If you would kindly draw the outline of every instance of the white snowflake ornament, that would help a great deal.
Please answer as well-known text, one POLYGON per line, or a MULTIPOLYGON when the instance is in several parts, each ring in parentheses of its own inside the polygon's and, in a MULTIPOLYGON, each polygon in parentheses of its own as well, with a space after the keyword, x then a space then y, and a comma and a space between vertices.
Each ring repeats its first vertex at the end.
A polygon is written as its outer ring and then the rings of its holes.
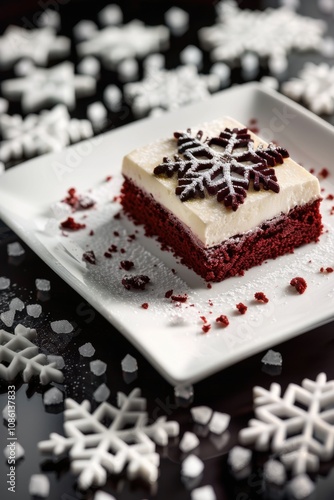
POLYGON ((121 473, 126 465, 129 479, 141 477, 153 484, 157 480, 158 474, 159 456, 156 452, 155 443, 164 447, 168 442, 168 438, 179 434, 179 426, 177 422, 171 421, 166 422, 166 417, 161 417, 152 424, 148 424, 148 415, 146 411, 146 400, 141 397, 141 391, 137 387, 127 396, 122 393, 118 393, 118 408, 105 402, 99 405, 95 411, 91 412, 91 404, 86 400, 80 404, 71 399, 65 399, 65 417, 64 430, 66 438, 54 433, 50 434, 50 440, 39 443, 39 450, 44 453, 52 452, 58 456, 69 449, 72 471, 79 475, 78 482, 80 488, 86 489, 93 485, 100 486, 104 485, 107 479, 107 472, 117 474, 121 473), (106 419, 112 422, 107 426, 102 422, 106 419))
POLYGON ((320 49, 322 37, 326 29, 326 23, 322 21, 305 17, 285 8, 273 9, 267 9, 263 11, 240 9, 234 0, 228 0, 217 4, 218 21, 215 25, 200 29, 199 35, 202 46, 211 51, 211 57, 213 61, 223 61, 232 62, 241 58, 245 53, 252 52, 262 58, 269 59, 269 62, 286 55, 293 50, 303 51, 320 49))
POLYGON ((21 78, 6 80, 2 83, 1 89, 4 96, 12 100, 21 100, 22 109, 26 113, 34 111, 60 103, 65 105, 68 109, 74 109, 76 102, 76 97, 81 97, 94 94, 96 86, 96 79, 88 75, 76 75, 73 63, 66 61, 55 66, 49 69, 37 68, 32 72, 21 78))
POLYGON ((319 467, 319 460, 328 461, 334 457, 334 426, 333 422, 334 408, 334 381, 327 381, 326 374, 322 373, 317 376, 315 381, 304 379, 301 386, 290 384, 282 397, 280 384, 272 383, 269 391, 260 387, 254 387, 255 419, 250 420, 249 427, 242 430, 239 435, 240 442, 245 445, 254 444, 257 450, 264 451, 271 449, 274 453, 278 453, 282 462, 295 475, 303 474, 309 471, 316 471, 319 467))
POLYGON ((36 330, 23 327, 22 325, 18 325, 15 329, 15 335, 0 329, 0 378, 9 381, 14 380, 17 375, 22 372, 23 382, 29 382, 32 377, 36 375, 39 376, 40 384, 45 385, 53 381, 60 383, 63 382, 64 377, 62 372, 55 368, 56 363, 49 363, 45 355, 39 352, 39 348, 31 341, 37 337, 36 330))
POLYGON ((218 89, 220 85, 219 77, 213 74, 209 75, 199 75, 195 66, 181 66, 173 70, 168 70, 162 69, 147 73, 142 81, 133 83, 129 83, 124 86, 124 92, 126 100, 131 106, 135 115, 140 116, 146 115, 152 110, 157 108, 167 110, 172 110, 193 102, 197 102, 205 99, 210 96, 210 92, 218 89))
POLYGON ((101 30, 94 33, 89 40, 83 42, 77 45, 77 51, 80 57, 91 55, 99 57, 107 68, 114 68, 124 59, 137 57, 142 58, 151 53, 166 49, 169 44, 169 31, 167 27, 163 26, 147 26, 139 20, 134 20, 127 24, 120 26, 108 26, 101 30))
POLYGON ((315 114, 332 114, 334 111, 334 68, 325 63, 317 65, 313 63, 306 63, 296 79, 294 78, 287 82, 283 83, 282 88, 282 92, 289 97, 297 101, 303 101, 315 114))
POLYGON ((70 51, 70 39, 66 37, 56 36, 54 30, 49 27, 35 30, 29 30, 16 26, 9 26, 0 38, 0 67, 4 69, 11 68, 19 59, 26 58, 31 60, 37 65, 42 66, 46 66, 50 59, 66 57, 70 51))
POLYGON ((71 143, 91 137, 93 132, 90 122, 86 120, 81 120, 71 119, 66 107, 60 104, 49 111, 45 110, 38 114, 31 114, 24 118, 18 115, 0 115, 0 129, 3 139, 0 151, 0 161, 7 162, 14 159, 20 159, 23 157, 32 157, 49 152, 59 151, 71 143))

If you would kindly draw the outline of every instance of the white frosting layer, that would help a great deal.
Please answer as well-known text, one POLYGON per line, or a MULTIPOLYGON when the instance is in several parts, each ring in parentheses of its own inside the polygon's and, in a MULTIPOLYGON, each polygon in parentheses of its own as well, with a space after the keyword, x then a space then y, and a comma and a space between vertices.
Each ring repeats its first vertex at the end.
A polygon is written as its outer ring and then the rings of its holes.
MULTIPOLYGON (((319 180, 290 158, 285 159, 284 164, 274 167, 280 188, 280 193, 262 190, 255 192, 251 186, 247 193, 247 197, 242 205, 234 212, 217 201, 214 196, 182 202, 175 193, 177 182, 176 176, 169 178, 153 175, 153 169, 160 164, 165 156, 172 157, 177 153, 177 144, 174 138, 160 140, 131 152, 123 161, 122 173, 131 180, 146 193, 152 194, 155 200, 171 212, 193 232, 206 248, 216 245, 235 235, 244 233, 254 229, 265 221, 289 212, 294 207, 306 204, 320 197, 319 180)), ((216 136, 227 127, 232 128, 244 128, 242 124, 230 118, 224 118, 194 127, 192 131, 202 130, 205 136, 211 137, 216 136)), ((250 132, 256 146, 259 144, 268 145, 255 135, 250 132)))

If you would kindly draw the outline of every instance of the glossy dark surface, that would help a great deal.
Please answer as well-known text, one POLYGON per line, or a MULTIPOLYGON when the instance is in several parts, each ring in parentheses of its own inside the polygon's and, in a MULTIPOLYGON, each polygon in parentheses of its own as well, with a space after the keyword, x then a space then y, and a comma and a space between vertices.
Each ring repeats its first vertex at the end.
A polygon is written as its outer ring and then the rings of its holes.
MULTIPOLYGON (((93 392, 104 380, 111 389, 110 403, 115 404, 117 391, 129 392, 135 387, 141 387, 143 396, 148 399, 148 413, 155 418, 164 414, 180 423, 182 432, 194 429, 189 408, 175 404, 173 388, 164 380, 122 335, 54 273, 25 245, 26 255, 17 261, 8 260, 6 244, 17 240, 16 236, 0 222, 0 275, 10 278, 12 285, 8 291, 0 292, 0 312, 7 310, 9 301, 16 295, 26 303, 40 303, 44 309, 39 319, 27 318, 25 312, 17 313, 16 320, 37 329, 39 346, 46 354, 62 354, 66 363, 64 388, 67 396, 77 400, 92 399, 93 392), (93 376, 88 368, 90 359, 80 357, 77 348, 86 342, 91 342, 97 350, 93 358, 105 361, 108 365, 105 375, 98 378, 93 376), (137 358, 139 367, 137 380, 124 381, 120 362, 128 352, 137 358), (50 321, 67 318, 75 327, 74 335, 61 341, 51 330, 50 321), (42 302, 36 294, 35 278, 43 278, 51 280, 51 296, 42 302)), ((232 417, 228 433, 222 437, 203 436, 196 452, 205 463, 204 476, 197 481, 199 485, 213 484, 218 500, 255 500, 266 498, 262 480, 262 466, 269 454, 254 453, 252 474, 244 481, 238 482, 232 477, 227 465, 227 452, 237 443, 238 433, 253 416, 252 405, 252 388, 258 384, 268 389, 272 382, 279 382, 284 390, 290 382, 300 384, 305 377, 314 379, 319 372, 325 371, 329 379, 334 379, 334 324, 333 322, 273 348, 283 354, 283 367, 281 373, 271 375, 263 370, 261 362, 264 353, 260 353, 217 374, 195 385, 194 405, 207 405, 218 411, 229 413, 232 417)), ((36 443, 47 438, 52 431, 63 435, 63 419, 62 408, 57 408, 57 412, 45 409, 41 396, 48 389, 35 383, 23 384, 19 376, 16 382, 17 436, 25 451, 25 456, 16 467, 16 493, 9 493, 6 484, 8 469, 3 456, 0 460, 0 500, 14 499, 23 500, 29 499, 28 486, 30 475, 42 471, 48 475, 51 483, 50 500, 94 499, 94 490, 80 492, 76 487, 75 477, 69 472, 69 462, 66 456, 55 462, 48 456, 41 456, 36 443)), ((180 465, 183 458, 176 439, 165 449, 160 449, 161 457, 160 477, 156 489, 150 489, 143 481, 128 482, 125 473, 118 477, 110 477, 104 489, 118 500, 141 500, 145 499, 170 500, 190 500, 190 490, 181 482, 180 465)), ((193 4, 184 2, 184 7, 191 13, 192 28, 182 39, 172 39, 171 49, 167 52, 167 66, 172 67, 178 64, 178 52, 189 43, 196 43, 196 32, 198 27, 210 24, 214 18, 212 5, 204 2, 193 4)), ((62 33, 69 34, 72 26, 82 18, 95 18, 96 14, 106 2, 71 2, 61 7, 63 22, 62 33)), ((127 21, 136 16, 153 24, 163 22, 163 13, 170 4, 166 2, 122 2, 127 21)), ((334 496, 334 460, 321 466, 320 473, 312 476, 318 486, 309 500, 332 500, 334 496)), ((19 25, 23 15, 32 18, 33 2, 10 2, 6 1, 2 11, 4 23, 14 22, 19 25)), ((106 82, 116 82, 116 74, 102 71, 98 97, 80 101, 74 115, 84 117, 86 104, 99 99, 106 82)), ((290 56, 290 74, 294 76, 305 60, 319 61, 321 57, 314 54, 290 56)), ((121 125, 133 119, 131 113, 126 106, 110 123, 109 128, 121 125)), ((302 2, 302 12, 324 18, 316 8, 316 2, 302 2)), ((7 385, 3 383, 0 387, 0 411, 5 406, 7 398, 7 385)), ((7 429, 5 423, 0 428, 0 453, 6 442, 7 429)), ((261 7, 275 2, 241 2, 246 6, 261 7)), ((237 67, 233 73, 233 82, 241 82, 240 71, 237 67)), ((209 59, 206 54, 204 71, 209 68, 209 59)), ((19 106, 12 105, 10 112, 19 111, 19 106)), ((268 322, 268 336, 274 326, 268 322)), ((329 31, 333 32, 333 20, 329 31)))

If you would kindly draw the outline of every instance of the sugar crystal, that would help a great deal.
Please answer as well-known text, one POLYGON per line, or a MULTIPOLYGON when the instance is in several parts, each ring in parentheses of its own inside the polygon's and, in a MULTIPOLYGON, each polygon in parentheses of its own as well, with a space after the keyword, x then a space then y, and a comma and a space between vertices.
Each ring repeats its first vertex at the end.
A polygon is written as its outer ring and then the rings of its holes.
POLYGON ((198 438, 194 433, 190 432, 185 432, 180 442, 179 446, 181 451, 185 453, 186 453, 192 450, 198 446, 200 442, 198 438))
POLYGON ((9 102, 5 99, 1 97, 0 98, 0 115, 6 113, 8 109, 9 105, 9 102))
POLYGON ((304 474, 300 474, 291 480, 288 486, 290 492, 293 498, 297 500, 302 500, 308 497, 313 492, 315 488, 314 484, 311 480, 308 475, 304 474))
POLYGON ((41 305, 37 304, 29 304, 31 305, 27 305, 26 310, 27 308, 27 314, 32 317, 37 318, 41 315, 42 311, 42 309, 41 305))
POLYGON ((211 418, 213 413, 212 409, 206 406, 197 406, 199 407, 194 407, 190 409, 191 414, 194 421, 195 422, 202 425, 207 425, 211 418))
POLYGON ((67 334, 72 332, 73 330, 73 326, 66 320, 59 320, 57 321, 51 322, 50 325, 52 329, 55 333, 62 334, 67 334))
POLYGON ((176 398, 180 398, 182 399, 189 400, 193 397, 194 393, 193 386, 191 385, 185 385, 181 384, 174 387, 174 394, 176 398))
POLYGON ((31 476, 29 484, 29 493, 31 496, 35 496, 45 498, 49 496, 50 489, 50 485, 49 480, 47 476, 43 474, 35 474, 31 476))
POLYGON ((281 353, 271 350, 269 350, 262 359, 261 362, 266 365, 277 366, 282 366, 282 357, 281 353))
POLYGON ((16 297, 11 300, 9 307, 10 310, 22 311, 24 309, 25 305, 19 298, 16 297))
POLYGON ((230 415, 223 413, 218 412, 214 412, 211 420, 209 424, 209 430, 214 433, 216 434, 220 434, 224 432, 225 432, 229 425, 230 421, 230 415))
POLYGON ((97 58, 96 58, 92 56, 88 56, 86 57, 80 61, 77 67, 77 71, 78 73, 87 75, 91 76, 97 79, 100 73, 100 63, 97 58))
POLYGON ((234 446, 230 451, 228 455, 228 462, 233 472, 239 472, 249 466, 252 458, 252 451, 248 449, 244 448, 240 446, 234 446))
POLYGON ((199 69, 201 69, 203 61, 203 54, 201 50, 196 46, 192 45, 188 45, 186 48, 181 51, 180 56, 180 60, 182 64, 187 65, 193 65, 197 67, 199 69))
POLYGON ((113 25, 117 25, 122 23, 123 21, 123 13, 119 5, 115 4, 109 4, 101 10, 98 14, 98 18, 99 22, 102 26, 113 25))
POLYGON ((107 364, 102 361, 99 360, 95 360, 90 362, 90 369, 93 374, 97 376, 100 376, 104 374, 106 370, 107 366, 107 364))
POLYGON ((0 291, 9 288, 10 284, 10 280, 8 278, 4 277, 0 277, 0 291))
POLYGON ((107 117, 107 111, 105 107, 102 102, 98 101, 91 104, 87 107, 87 116, 90 121, 96 126, 103 126, 107 117))
POLYGON ((15 316, 16 311, 14 310, 9 310, 0 314, 0 318, 3 323, 8 327, 11 327, 13 324, 15 316))
POLYGON ((128 354, 125 357, 121 362, 122 370, 127 373, 132 373, 137 371, 138 370, 138 366, 137 361, 134 357, 128 354))
POLYGON ((87 343, 83 345, 78 349, 81 356, 86 357, 91 357, 94 355, 95 351, 95 349, 91 343, 87 343))
POLYGON ((189 478, 194 478, 199 476, 202 472, 204 468, 204 463, 195 455, 189 455, 182 463, 181 474, 189 478))
POLYGON ((111 84, 106 87, 103 94, 103 99, 105 104, 109 110, 115 112, 120 110, 122 101, 122 93, 120 89, 115 85, 111 84))
POLYGON ((98 29, 97 25, 92 21, 90 20, 82 20, 74 26, 73 31, 74 36, 78 41, 82 41, 87 40, 94 36, 98 29))
POLYGON ((36 279, 35 282, 36 288, 37 290, 42 292, 46 292, 50 291, 51 286, 50 285, 50 281, 43 279, 36 279))
POLYGON ((95 493, 94 500, 116 500, 115 497, 103 491, 98 491, 95 493))
POLYGON ((133 58, 128 58, 123 61, 120 62, 117 68, 118 74, 118 76, 121 82, 129 82, 134 81, 138 79, 138 73, 139 69, 137 60, 133 58))
POLYGON ((275 485, 280 486, 284 484, 286 480, 286 471, 284 465, 280 461, 271 459, 267 461, 264 465, 264 478, 267 482, 275 485))
POLYGON ((59 30, 61 26, 61 18, 59 12, 53 9, 45 9, 39 17, 37 21, 37 25, 40 27, 47 27, 52 28, 56 30, 59 30))
POLYGON ((216 496, 213 487, 209 485, 205 486, 203 486, 199 488, 194 489, 191 493, 191 500, 216 500, 216 496))
POLYGON ((8 256, 13 257, 17 257, 21 256, 25 254, 25 251, 21 244, 19 242, 15 242, 7 245, 7 252, 8 256))
POLYGON ((47 359, 49 363, 56 363, 55 367, 60 370, 64 368, 65 367, 65 363, 63 357, 59 355, 47 355, 47 359))
POLYGON ((95 401, 100 402, 106 401, 109 397, 110 395, 110 391, 106 384, 103 383, 95 390, 93 394, 93 399, 94 397, 95 401))
MULTIPOLYGON (((25 452, 24 448, 22 447, 18 441, 14 441, 15 451, 15 460, 18 460, 24 456, 25 452)), ((7 445, 4 449, 4 454, 7 461, 11 455, 11 457, 13 457, 13 454, 11 448, 10 449, 7 445)), ((12 444, 10 445, 12 447, 13 446, 12 444)))
POLYGON ((181 36, 188 30, 189 24, 189 14, 181 8, 172 6, 165 14, 165 21, 167 25, 170 29, 173 35, 177 36, 181 36))
POLYGON ((52 388, 48 390, 44 393, 43 398, 44 405, 55 405, 59 404, 63 402, 64 398, 63 392, 61 391, 56 387, 52 387, 52 388))

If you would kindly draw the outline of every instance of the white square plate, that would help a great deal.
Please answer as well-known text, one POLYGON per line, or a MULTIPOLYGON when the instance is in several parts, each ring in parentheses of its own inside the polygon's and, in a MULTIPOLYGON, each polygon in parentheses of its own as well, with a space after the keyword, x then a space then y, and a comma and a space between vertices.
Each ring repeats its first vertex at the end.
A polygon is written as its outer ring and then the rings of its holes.
MULTIPOLYGON (((268 140, 274 139, 289 150, 290 155, 305 166, 317 170, 326 167, 332 172, 323 184, 327 192, 334 193, 332 160, 333 156, 334 129, 316 116, 277 93, 254 83, 234 87, 213 96, 207 101, 186 107, 158 118, 141 120, 57 153, 31 160, 8 171, 0 180, 0 216, 45 262, 129 339, 172 384, 194 382, 246 357, 329 321, 334 318, 334 274, 319 273, 320 267, 334 266, 334 216, 329 216, 333 202, 324 199, 322 209, 326 231, 319 243, 305 246, 286 256, 249 270, 245 275, 212 285, 211 289, 195 274, 178 263, 169 252, 163 252, 155 241, 142 235, 141 230, 130 244, 127 237, 135 229, 123 216, 120 221, 113 218, 120 208, 118 202, 109 201, 118 194, 122 182, 120 173, 122 157, 132 149, 196 124, 229 115, 246 124, 254 117, 258 120, 262 136, 268 140), (73 186, 82 192, 92 188, 99 201, 97 209, 87 211, 87 228, 65 238, 60 234, 47 235, 44 230, 45 224, 51 216, 51 204, 63 199, 68 188, 73 186), (128 291, 120 284, 125 271, 120 269, 119 262, 124 259, 135 261, 134 274, 148 274, 152 282, 145 291, 128 291), (294 276, 303 276, 309 285, 304 295, 298 295, 288 284, 294 276), (93 248, 98 258, 98 266, 81 263, 82 251, 93 248), (188 301, 181 305, 165 298, 165 292, 171 289, 177 294, 188 293, 188 301), (125 254, 115 253, 110 260, 102 256, 111 243, 124 248, 125 254), (225 313, 231 321, 226 329, 215 324, 215 317, 225 313), (263 291, 269 298, 269 304, 257 304, 253 298, 257 291, 263 291), (246 315, 240 315, 234 307, 239 301, 249 306, 246 315), (201 316, 206 316, 212 327, 209 333, 203 334, 201 316), (149 304, 148 310, 140 307, 145 301, 149 304), (90 229, 96 231, 93 237, 88 235, 90 229), (103 181, 109 175, 113 176, 110 182, 103 181)), ((110 349, 114 340, 110 336, 110 349)))

